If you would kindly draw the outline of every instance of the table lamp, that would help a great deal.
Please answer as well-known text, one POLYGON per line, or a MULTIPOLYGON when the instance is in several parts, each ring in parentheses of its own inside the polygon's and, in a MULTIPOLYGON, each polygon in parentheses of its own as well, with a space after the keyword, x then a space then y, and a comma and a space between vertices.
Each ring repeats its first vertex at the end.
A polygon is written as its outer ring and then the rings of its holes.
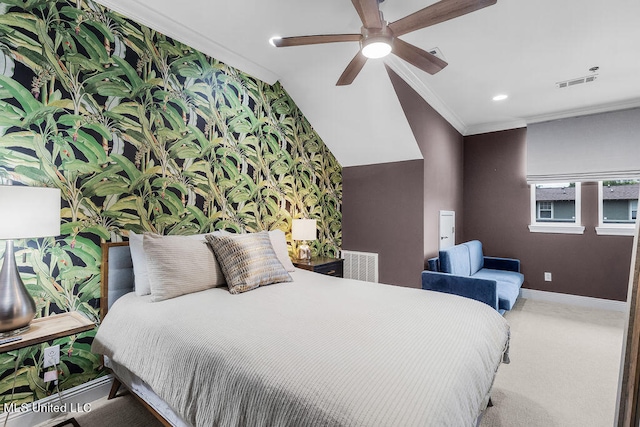
POLYGON ((292 239, 302 241, 302 243, 298 247, 298 259, 307 260, 311 260, 311 251, 306 241, 312 240, 316 239, 316 219, 293 219, 292 224, 292 239))
POLYGON ((56 236, 60 234, 60 220, 61 200, 60 189, 20 186, 0 186, 0 240, 6 240, 6 248, 4 254, 4 259, 0 273, 0 337, 4 337, 18 334, 28 330, 29 324, 34 317, 36 308, 34 300, 28 292, 20 277, 15 258, 13 240, 18 239, 56 236))

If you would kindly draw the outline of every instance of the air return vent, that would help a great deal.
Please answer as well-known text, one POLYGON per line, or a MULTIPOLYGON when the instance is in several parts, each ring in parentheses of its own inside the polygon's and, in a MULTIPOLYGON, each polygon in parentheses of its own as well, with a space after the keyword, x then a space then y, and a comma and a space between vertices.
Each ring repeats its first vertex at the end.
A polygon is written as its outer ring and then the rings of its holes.
POLYGON ((573 86, 585 83, 589 83, 595 81, 598 76, 597 74, 587 76, 578 78, 560 82, 556 83, 557 88, 564 88, 573 86))
POLYGON ((378 283, 378 254, 343 250, 341 255, 344 259, 344 277, 347 278, 378 283))

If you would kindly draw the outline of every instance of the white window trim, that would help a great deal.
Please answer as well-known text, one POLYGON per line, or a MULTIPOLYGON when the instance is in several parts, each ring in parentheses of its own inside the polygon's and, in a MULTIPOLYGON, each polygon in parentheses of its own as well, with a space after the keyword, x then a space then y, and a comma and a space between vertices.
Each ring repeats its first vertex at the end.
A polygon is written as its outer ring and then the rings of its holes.
POLYGON ((575 204, 575 223, 570 224, 559 222, 537 222, 536 212, 537 213, 536 187, 535 183, 530 184, 531 194, 530 198, 531 202, 531 206, 530 210, 531 214, 531 221, 528 227, 530 232, 541 233, 570 234, 584 234, 585 227, 582 225, 581 216, 581 187, 580 182, 575 182, 575 193, 576 197, 575 204))
POLYGON ((621 224, 610 224, 604 223, 603 216, 603 200, 604 192, 603 181, 598 181, 598 218, 599 225, 595 229, 597 235, 631 236, 634 236, 636 225, 635 223, 621 224))

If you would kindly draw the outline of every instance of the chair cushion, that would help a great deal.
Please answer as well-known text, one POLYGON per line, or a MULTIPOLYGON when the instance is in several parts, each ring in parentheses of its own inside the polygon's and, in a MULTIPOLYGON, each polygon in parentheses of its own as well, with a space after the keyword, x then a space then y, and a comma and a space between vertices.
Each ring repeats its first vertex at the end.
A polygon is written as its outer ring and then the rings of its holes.
POLYGON ((470 269, 470 274, 472 275, 482 269, 484 265, 484 258, 482 248, 482 244, 479 240, 475 240, 463 243, 469 249, 470 269))
POLYGON ((472 276, 475 278, 487 279, 492 280, 496 280, 497 284, 498 303, 499 309, 510 310, 515 303, 519 295, 520 288, 524 280, 524 276, 520 273, 509 271, 489 269, 483 268, 472 276))
POLYGON ((463 245, 458 245, 439 251, 439 260, 441 272, 443 272, 461 276, 469 276, 471 272, 469 254, 469 250, 467 246, 463 245))

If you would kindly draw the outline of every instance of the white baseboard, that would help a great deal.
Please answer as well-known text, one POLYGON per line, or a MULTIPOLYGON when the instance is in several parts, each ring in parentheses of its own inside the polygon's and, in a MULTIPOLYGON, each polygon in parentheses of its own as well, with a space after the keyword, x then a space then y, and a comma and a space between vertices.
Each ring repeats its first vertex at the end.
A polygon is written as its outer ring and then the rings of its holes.
MULTIPOLYGON (((86 412, 90 411, 91 403, 99 399, 108 395, 111 385, 112 375, 107 375, 61 392, 61 396, 63 408, 60 408, 60 401, 57 394, 52 395, 48 397, 29 404, 18 406, 9 412, 7 427, 33 426, 39 424, 58 418, 62 421, 65 419, 73 417, 75 413, 86 412)), ((1 413, 0 418, 4 423, 5 413, 1 413)))
POLYGON ((606 310, 624 312, 628 310, 627 302, 604 299, 589 297, 565 294, 529 289, 521 288, 520 297, 528 299, 559 303, 584 307, 606 310))

